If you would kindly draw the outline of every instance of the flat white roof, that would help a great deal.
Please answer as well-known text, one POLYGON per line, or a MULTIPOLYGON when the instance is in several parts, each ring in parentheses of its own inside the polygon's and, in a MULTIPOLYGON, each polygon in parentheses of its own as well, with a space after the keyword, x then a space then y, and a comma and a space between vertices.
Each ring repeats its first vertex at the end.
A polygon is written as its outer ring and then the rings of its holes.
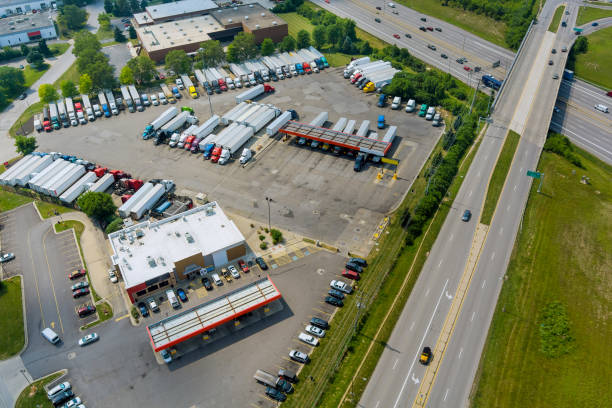
POLYGON ((173 16, 179 16, 185 14, 217 8, 217 4, 210 0, 185 0, 162 4, 152 5, 145 8, 146 11, 153 20, 165 18, 173 16))
POLYGON ((127 289, 174 270, 174 263, 199 253, 208 255, 244 242, 244 237, 235 225, 225 214, 215 201, 175 215, 156 222, 147 221, 130 226, 109 235, 109 239, 114 253, 111 257, 114 263, 119 266, 127 289))
POLYGON ((147 327, 147 331, 153 347, 156 352, 172 346, 238 317, 280 298, 281 294, 268 276, 251 284, 220 297, 160 321, 147 327))
POLYGON ((208 33, 221 31, 225 29, 219 22, 210 15, 200 16, 188 17, 180 20, 163 22, 151 25, 145 25, 135 28, 138 33, 143 45, 146 50, 151 51, 176 47, 181 45, 190 44, 199 44, 210 39, 208 33))

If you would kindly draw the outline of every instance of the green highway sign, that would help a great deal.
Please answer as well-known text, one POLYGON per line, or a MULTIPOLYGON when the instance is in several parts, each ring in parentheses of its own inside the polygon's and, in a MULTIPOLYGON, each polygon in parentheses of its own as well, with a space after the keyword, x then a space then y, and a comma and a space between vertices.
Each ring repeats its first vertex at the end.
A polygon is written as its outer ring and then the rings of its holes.
POLYGON ((529 171, 528 169, 527 174, 527 176, 530 177, 532 177, 536 179, 540 179, 542 174, 540 172, 534 171, 529 171))

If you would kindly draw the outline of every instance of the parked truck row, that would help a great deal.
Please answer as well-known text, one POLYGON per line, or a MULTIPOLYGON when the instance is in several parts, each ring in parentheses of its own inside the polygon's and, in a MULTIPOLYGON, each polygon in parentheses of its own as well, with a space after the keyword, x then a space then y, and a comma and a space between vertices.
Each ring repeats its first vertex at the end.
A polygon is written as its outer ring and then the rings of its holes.
POLYGON ((390 62, 380 60, 371 62, 369 57, 363 57, 352 61, 346 67, 343 74, 345 78, 350 79, 351 84, 353 84, 365 93, 368 93, 376 91, 381 92, 384 87, 389 84, 398 70, 392 67, 390 62))

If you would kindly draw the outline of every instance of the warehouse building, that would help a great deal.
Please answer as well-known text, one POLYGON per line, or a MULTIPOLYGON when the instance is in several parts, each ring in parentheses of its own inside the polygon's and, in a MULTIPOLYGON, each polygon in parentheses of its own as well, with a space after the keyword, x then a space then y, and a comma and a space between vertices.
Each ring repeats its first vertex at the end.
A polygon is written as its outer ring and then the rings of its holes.
POLYGON ((214 269, 245 256, 248 251, 244 237, 235 225, 215 202, 207 204, 156 222, 147 221, 133 225, 109 235, 109 239, 113 252, 111 259, 115 269, 123 278, 129 299, 134 303, 175 286, 178 281, 188 279, 214 269))
POLYGON ((2 20, 0 24, 0 47, 9 46, 16 46, 43 39, 52 39, 57 38, 57 33, 55 29, 54 23, 49 13, 37 13, 33 14, 23 15, 18 16, 8 17, 2 20))
POLYGON ((14 15, 30 13, 36 10, 56 9, 63 2, 59 0, 0 0, 0 14, 4 17, 14 15))
POLYGON ((268 37, 277 42, 288 34, 288 26, 286 22, 257 3, 226 8, 219 8, 210 0, 187 0, 179 2, 163 4, 147 7, 145 12, 134 15, 135 27, 142 50, 154 61, 163 61, 167 53, 173 50, 183 50, 188 53, 194 53, 200 48, 200 44, 208 40, 231 41, 236 34, 242 31, 252 33, 255 37, 257 43, 268 37))

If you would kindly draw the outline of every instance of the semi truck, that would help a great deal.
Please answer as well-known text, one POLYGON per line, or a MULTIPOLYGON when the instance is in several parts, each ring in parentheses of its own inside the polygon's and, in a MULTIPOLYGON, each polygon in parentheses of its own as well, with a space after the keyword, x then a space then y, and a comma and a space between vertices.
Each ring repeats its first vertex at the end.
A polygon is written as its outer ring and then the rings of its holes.
POLYGON ((21 167, 8 178, 5 180, 5 184, 13 186, 17 185, 21 186, 25 186, 31 179, 41 172, 47 167, 52 164, 52 158, 48 155, 43 157, 39 156, 36 156, 21 167))
POLYGON ((63 177, 59 179, 53 184, 49 186, 48 190, 48 194, 53 197, 58 197, 70 187, 75 182, 85 174, 86 170, 84 166, 80 165, 74 164, 74 167, 69 170, 63 177))
POLYGON ((345 78, 348 78, 354 71, 358 66, 363 65, 370 63, 370 58, 368 57, 364 57, 353 60, 349 63, 345 69, 343 74, 345 78))
POLYGON ((52 164, 41 171, 35 176, 31 178, 28 182, 28 187, 35 191, 39 191, 39 186, 45 183, 52 177, 63 167, 69 163, 62 159, 56 159, 52 164))
POLYGON ((154 136, 157 130, 167 123, 172 119, 177 116, 179 112, 176 107, 170 107, 160 115, 153 121, 147 125, 142 134, 142 138, 146 140, 154 136))
POLYGON ((111 115, 111 110, 105 95, 103 91, 98 94, 98 98, 100 103, 105 117, 110 117, 111 115))
POLYGON ((207 136, 219 125, 220 119, 218 115, 214 115, 206 121, 201 125, 194 130, 192 134, 198 139, 201 139, 207 136))
POLYGON ((49 188, 54 185, 60 180, 71 170, 77 165, 73 163, 67 162, 67 164, 58 169, 54 174, 43 183, 39 184, 38 191, 39 192, 46 195, 49 195, 49 188))
MULTIPOLYGON (((169 146, 172 148, 177 147, 180 141, 182 140, 184 142, 188 136, 193 134, 194 131, 198 128, 197 125, 192 125, 189 127, 180 134, 178 132, 174 132, 170 138, 169 142, 169 146)), ((184 148, 184 143, 180 146, 184 148)))
POLYGON ((162 91, 169 103, 174 104, 172 103, 176 103, 176 100, 173 93, 170 90, 166 84, 161 84, 160 86, 162 90, 162 91))
POLYGON ((258 96, 264 93, 264 86, 265 85, 262 84, 258 85, 253 87, 253 88, 246 90, 235 97, 236 103, 239 104, 247 100, 252 100, 258 96))
POLYGON ((67 113, 69 119, 72 126, 76 126, 79 124, 78 123, 72 98, 68 97, 69 98, 65 98, 65 101, 67 113))
POLYGON ((195 76, 197 80, 201 85, 203 87, 205 87, 205 83, 207 82, 206 78, 202 71, 199 69, 195 69, 194 72, 195 76))
POLYGON ((59 119, 63 127, 68 128, 66 127, 70 127, 70 123, 67 116, 66 109, 64 102, 64 100, 59 100, 56 102, 58 110, 59 118, 59 119))
POLYGON ((60 201, 64 203, 69 204, 73 203, 78 197, 89 189, 89 185, 96 182, 97 177, 94 172, 87 172, 59 197, 60 201))
POLYGON ((327 121, 328 117, 328 112, 321 112, 308 124, 315 127, 320 127, 327 121))
POLYGON ((54 129, 56 130, 60 128, 61 127, 60 122, 57 106, 54 102, 50 102, 52 103, 49 103, 49 111, 50 119, 54 129))
POLYGON ((109 106, 110 109, 113 115, 118 115, 119 111, 116 105, 116 103, 115 98, 113 94, 110 90, 105 93, 109 106))
POLYGON ((349 120, 347 123, 346 127, 344 128, 343 133, 352 134, 355 128, 356 122, 355 120, 349 120))
POLYGON ((185 87, 188 91, 191 97, 195 99, 199 96, 192 81, 191 80, 187 75, 181 75, 181 78, 183 83, 185 87))
POLYGON ((483 75, 482 78, 483 84, 486 86, 496 90, 499 90, 502 84, 502 81, 498 80, 492 76, 490 75, 483 75))
POLYGON ((193 116, 192 117, 188 111, 181 112, 172 119, 162 126, 157 132, 156 137, 160 137, 164 138, 169 136, 177 130, 184 126, 186 122, 187 123, 193 124, 197 123, 197 119, 193 116))
POLYGON ((146 212, 151 209, 158 200, 166 193, 172 190, 174 183, 170 180, 161 180, 151 188, 151 189, 141 196, 140 200, 136 201, 131 209, 130 214, 131 217, 136 220, 140 219, 146 212))
POLYGON ((124 203, 122 205, 118 210, 119 215, 123 218, 129 217, 132 207, 146 195, 148 191, 152 189, 154 185, 150 182, 147 182, 133 195, 124 203))
POLYGON ((24 157, 15 163, 11 166, 4 172, 0 174, 0 184, 4 185, 8 184, 8 180, 12 178, 13 175, 17 173, 22 169, 30 162, 36 159, 37 156, 33 154, 29 154, 24 157))
POLYGON ((233 117, 234 114, 242 109, 244 109, 245 106, 249 106, 250 105, 245 102, 241 102, 227 112, 221 117, 221 121, 222 123, 227 125, 229 123, 229 119, 233 117))
POLYGON ((341 117, 336 123, 333 127, 332 130, 340 132, 342 132, 346 126, 347 122, 348 122, 347 118, 343 117, 341 117))
POLYGON ((222 151, 217 162, 222 165, 227 163, 233 154, 237 153, 242 146, 252 137, 254 133, 252 128, 247 126, 242 126, 234 132, 230 138, 226 139, 227 140, 222 146, 222 151))
POLYGON ((248 126, 253 129, 254 133, 259 132, 262 128, 275 119, 279 111, 275 109, 268 109, 258 115, 247 123, 247 127, 248 126))
POLYGON ((132 113, 135 111, 134 104, 127 86, 121 86, 120 88, 124 103, 127 107, 129 112, 132 113))
POLYGON ((141 112, 145 109, 144 108, 142 101, 134 85, 129 85, 128 90, 137 111, 141 112))
POLYGON ((95 121, 95 114, 94 112, 91 104, 88 95, 82 94, 81 96, 85 110, 85 112, 89 121, 95 121))

